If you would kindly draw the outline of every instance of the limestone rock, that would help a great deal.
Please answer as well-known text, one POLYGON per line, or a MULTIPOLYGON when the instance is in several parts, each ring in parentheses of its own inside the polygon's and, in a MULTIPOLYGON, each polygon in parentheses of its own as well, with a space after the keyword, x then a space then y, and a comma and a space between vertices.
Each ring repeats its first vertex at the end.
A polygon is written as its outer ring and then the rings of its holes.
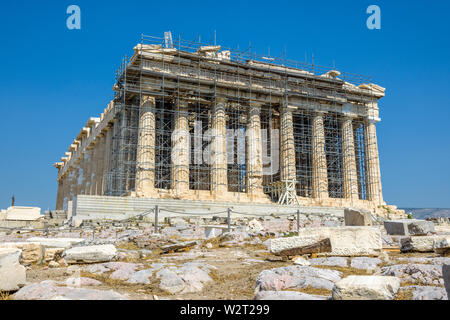
POLYGON ((401 252, 433 252, 435 247, 435 243, 437 243, 445 238, 444 236, 412 236, 401 239, 401 252))
POLYGON ((400 278, 402 282, 416 283, 427 286, 432 285, 436 286, 440 286, 444 285, 442 277, 442 268, 440 265, 422 264, 400 264, 390 266, 382 267, 380 271, 382 275, 393 276, 400 278))
POLYGON ((85 277, 71 277, 67 279, 66 278, 65 284, 68 286, 74 287, 91 286, 96 286, 101 285, 101 282, 97 280, 91 278, 85 277))
POLYGON ((66 262, 70 264, 83 263, 94 263, 111 261, 117 254, 117 250, 114 245, 108 244, 106 245, 97 245, 91 246, 77 247, 71 248, 66 250, 63 255, 66 262))
POLYGON ((444 283, 448 298, 450 301, 450 264, 444 264, 442 268, 443 279, 444 283))
POLYGON ((209 275, 210 270, 216 268, 210 265, 192 262, 188 262, 178 267, 174 266, 162 269, 156 273, 156 277, 160 279, 160 289, 170 293, 169 294, 198 292, 202 291, 205 284, 214 280, 209 275))
POLYGON ((339 271, 317 268, 306 266, 289 266, 287 267, 283 267, 262 271, 258 276, 256 280, 256 287, 255 291, 278 291, 290 288, 306 288, 310 287, 331 290, 335 282, 341 279, 341 274, 339 271))
POLYGON ((292 291, 260 291, 255 295, 254 300, 326 300, 329 298, 327 297, 315 295, 312 295, 300 292, 292 291))
POLYGON ((329 227, 307 228, 302 229, 299 236, 271 239, 270 244, 270 252, 276 253, 280 251, 297 247, 309 245, 324 239, 329 238, 331 242, 332 252, 327 253, 323 253, 324 255, 337 256, 370 256, 379 255, 382 249, 381 231, 375 227, 361 227, 351 226, 349 227, 329 227))
POLYGON ((16 248, 22 250, 22 263, 26 265, 31 264, 38 264, 42 262, 44 255, 44 249, 40 243, 34 242, 5 242, 0 244, 0 248, 16 248))
POLYGON ((433 244, 433 248, 436 253, 443 254, 450 252, 450 236, 446 236, 440 239, 435 239, 433 244))
POLYGON ((329 238, 326 238, 313 243, 308 245, 282 250, 276 253, 277 255, 284 256, 292 256, 308 254, 315 253, 321 253, 330 252, 332 251, 331 242, 329 238))
POLYGON ((257 220, 256 219, 252 219, 248 224, 247 229, 248 232, 256 234, 257 233, 258 233, 265 229, 264 228, 261 223, 257 220))
POLYGON ((84 239, 76 238, 55 238, 35 237, 31 237, 33 238, 29 238, 25 241, 33 242, 37 242, 39 243, 46 248, 64 248, 66 249, 71 247, 75 245, 79 245, 83 243, 85 241, 84 239))
POLYGON ((435 233, 434 227, 434 223, 430 221, 415 219, 401 219, 399 220, 389 220, 384 222, 384 226, 386 230, 389 235, 402 235, 407 236, 422 235, 426 235, 429 233, 435 233))
POLYGON ((20 249, 12 248, 0 248, 0 291, 12 291, 17 290, 26 283, 26 270, 24 266, 20 265, 21 251, 20 249))
POLYGON ((48 263, 48 262, 52 261, 56 261, 60 259, 65 249, 63 248, 45 248, 44 257, 44 261, 48 263))
POLYGON ((377 258, 361 257, 356 257, 351 260, 351 267, 357 269, 369 270, 370 271, 375 270, 378 264, 379 264, 383 261, 377 258))
POLYGON ((220 237, 220 241, 227 241, 240 242, 245 240, 249 238, 249 236, 246 232, 238 231, 232 231, 230 232, 224 232, 220 237))
POLYGON ((50 261, 49 265, 47 265, 51 268, 59 268, 60 266, 60 264, 58 262, 54 261, 50 261))
POLYGON ((40 213, 41 209, 38 207, 30 207, 16 206, 12 206, 14 207, 9 207, 6 211, 6 220, 33 221, 37 220, 43 217, 40 213))
POLYGON ((47 280, 39 283, 28 285, 20 289, 14 296, 14 300, 127 300, 124 296, 111 290, 107 291, 74 287, 68 287, 58 286, 56 282, 51 280, 47 280))
POLYGON ((187 241, 185 242, 180 242, 173 244, 169 244, 161 247, 161 250, 166 253, 171 251, 175 251, 188 248, 194 247, 199 242, 195 241, 187 241))
POLYGON ((447 300, 447 294, 445 288, 432 286, 418 286, 414 285, 416 286, 409 286, 403 287, 399 290, 412 290, 413 295, 412 300, 447 300))
POLYGON ((308 266, 312 264, 309 261, 302 257, 295 257, 297 258, 293 259, 293 263, 296 265, 304 266, 308 266))
POLYGON ((336 283, 332 290, 332 298, 335 300, 392 300, 395 296, 400 286, 400 281, 397 277, 383 276, 349 276, 336 283))
POLYGON ((370 211, 364 209, 356 208, 345 208, 344 211, 344 217, 345 225, 348 226, 372 226, 372 216, 370 211))
POLYGON ((333 267, 334 266, 343 267, 347 267, 348 265, 347 259, 343 257, 329 257, 325 258, 317 258, 309 259, 310 264, 314 266, 314 265, 327 266, 333 267))

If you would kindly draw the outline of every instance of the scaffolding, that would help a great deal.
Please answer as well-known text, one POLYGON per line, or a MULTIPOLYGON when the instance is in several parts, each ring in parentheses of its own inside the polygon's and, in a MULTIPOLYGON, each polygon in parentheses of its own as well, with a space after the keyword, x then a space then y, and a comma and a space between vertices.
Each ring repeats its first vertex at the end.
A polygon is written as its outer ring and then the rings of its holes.
MULTIPOLYGON (((172 154, 173 150, 172 135, 177 117, 186 117, 189 134, 189 190, 211 190, 211 175, 216 174, 201 150, 208 149, 211 139, 212 111, 219 98, 226 98, 227 160, 228 191, 242 193, 249 189, 245 155, 248 145, 245 138, 249 120, 249 106, 253 103, 260 103, 260 126, 262 130, 263 192, 272 196, 274 183, 280 182, 280 171, 272 168, 276 161, 275 144, 279 138, 276 133, 280 131, 280 99, 287 102, 291 96, 302 97, 303 105, 292 112, 295 153, 295 163, 289 164, 295 168, 294 188, 299 197, 311 198, 313 194, 313 181, 312 156, 313 150, 312 131, 313 115, 320 101, 339 110, 346 95, 352 95, 352 100, 362 107, 371 103, 370 98, 343 84, 357 85, 372 82, 369 77, 348 73, 340 73, 339 77, 318 78, 320 74, 326 74, 330 68, 287 59, 286 54, 276 57, 257 55, 251 49, 241 50, 226 48, 214 49, 215 44, 173 39, 167 46, 167 36, 162 38, 141 35, 141 40, 131 58, 125 57, 116 73, 114 104, 115 119, 113 127, 111 150, 107 171, 103 182, 105 195, 123 196, 135 191, 137 168, 146 168, 154 173, 154 187, 158 189, 170 189, 174 186, 172 154), (154 106, 148 108, 155 116, 154 145, 138 146, 138 137, 151 129, 139 125, 144 96, 155 96, 154 106), (154 160, 137 160, 137 154, 148 152, 137 148, 154 148, 154 160), (225 88, 231 86, 236 93, 225 97, 223 92, 218 94, 218 85, 225 88), (263 94, 269 98, 259 101, 258 94, 263 94), (229 68, 219 68, 220 64, 225 62, 229 68), (155 51, 162 57, 154 60, 155 51), (187 106, 181 106, 180 101, 186 101, 187 106), (202 54, 205 47, 213 48, 202 54), (211 90, 203 90, 206 84, 211 90)), ((342 116, 341 112, 327 112, 323 119, 329 197, 343 199, 342 116)), ((369 159, 366 154, 367 144, 376 144, 376 137, 366 137, 367 121, 360 117, 353 120, 353 128, 359 199, 367 200, 367 179, 371 172, 367 172, 369 159)))

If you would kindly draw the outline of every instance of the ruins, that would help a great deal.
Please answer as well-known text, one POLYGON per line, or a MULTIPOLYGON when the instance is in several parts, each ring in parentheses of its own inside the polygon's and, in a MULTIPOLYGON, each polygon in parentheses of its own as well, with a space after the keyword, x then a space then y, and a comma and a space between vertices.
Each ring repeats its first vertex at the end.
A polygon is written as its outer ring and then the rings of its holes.
POLYGON ((67 210, 70 202, 82 195, 111 197, 216 201, 231 203, 256 203, 346 208, 352 206, 378 211, 386 205, 382 193, 376 125, 380 120, 378 100, 385 96, 385 89, 375 84, 367 77, 289 60, 284 56, 276 58, 257 55, 250 50, 242 51, 182 40, 170 42, 163 38, 143 36, 141 42, 135 46, 131 58, 126 57, 117 72, 114 87, 114 98, 99 117, 90 118, 71 144, 61 160, 53 165, 58 169, 57 210, 67 210))

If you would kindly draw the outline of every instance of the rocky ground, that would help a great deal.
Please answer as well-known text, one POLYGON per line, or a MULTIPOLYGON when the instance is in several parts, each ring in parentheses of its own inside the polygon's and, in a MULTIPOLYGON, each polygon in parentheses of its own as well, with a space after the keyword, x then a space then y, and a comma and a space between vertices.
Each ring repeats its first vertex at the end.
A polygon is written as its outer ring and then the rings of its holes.
POLYGON ((21 265, 26 268, 26 281, 18 289, 1 292, 1 299, 206 299, 338 299, 346 296, 349 284, 339 281, 346 279, 355 287, 354 281, 374 281, 382 288, 374 294, 373 298, 408 300, 438 300, 447 299, 442 272, 442 266, 450 263, 450 256, 431 252, 421 253, 400 253, 397 246, 401 239, 382 234, 384 250, 377 256, 342 257, 311 254, 286 258, 274 255, 268 248, 271 239, 292 236, 294 232, 264 231, 264 224, 255 220, 244 228, 230 233, 226 232, 216 237, 206 238, 204 228, 192 223, 175 223, 165 225, 157 235, 149 224, 97 226, 95 230, 63 228, 56 229, 50 234, 40 232, 0 233, 0 243, 13 242, 22 249, 21 265), (41 238, 53 239, 64 238, 59 242, 47 242, 41 238), (375 276, 367 278, 351 278, 350 276, 375 276), (22 242, 29 242, 31 246, 23 246, 22 242))

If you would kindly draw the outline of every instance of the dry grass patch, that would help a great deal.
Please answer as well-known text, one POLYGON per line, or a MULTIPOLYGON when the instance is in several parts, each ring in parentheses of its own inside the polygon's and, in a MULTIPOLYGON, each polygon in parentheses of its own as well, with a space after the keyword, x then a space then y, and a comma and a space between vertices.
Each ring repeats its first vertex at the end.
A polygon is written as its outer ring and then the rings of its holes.
POLYGON ((11 296, 10 292, 0 291, 0 300, 12 300, 12 294, 11 296))
POLYGON ((282 291, 294 291, 308 294, 313 295, 327 296, 331 296, 332 292, 332 291, 327 289, 321 288, 315 288, 308 286, 310 287, 302 288, 298 288, 294 289, 290 288, 282 291))
POLYGON ((317 266, 312 266, 312 267, 324 269, 329 269, 338 271, 342 273, 342 278, 344 278, 351 275, 371 275, 375 272, 371 270, 360 269, 349 267, 331 266, 327 266, 315 265, 317 266))
POLYGON ((406 289, 404 288, 400 288, 397 294, 394 299, 395 300, 412 300, 413 296, 413 289, 411 288, 406 289))
POLYGON ((135 243, 130 241, 131 242, 123 243, 117 246, 118 249, 131 250, 141 250, 135 243))
POLYGON ((86 277, 100 281, 103 285, 103 287, 107 287, 116 290, 124 290, 129 292, 138 293, 138 291, 142 292, 146 294, 155 294, 161 296, 167 295, 167 293, 159 288, 160 282, 155 276, 149 277, 150 284, 143 284, 129 283, 123 280, 116 279, 112 279, 109 277, 110 273, 98 274, 87 272, 83 272, 79 276, 86 277))

